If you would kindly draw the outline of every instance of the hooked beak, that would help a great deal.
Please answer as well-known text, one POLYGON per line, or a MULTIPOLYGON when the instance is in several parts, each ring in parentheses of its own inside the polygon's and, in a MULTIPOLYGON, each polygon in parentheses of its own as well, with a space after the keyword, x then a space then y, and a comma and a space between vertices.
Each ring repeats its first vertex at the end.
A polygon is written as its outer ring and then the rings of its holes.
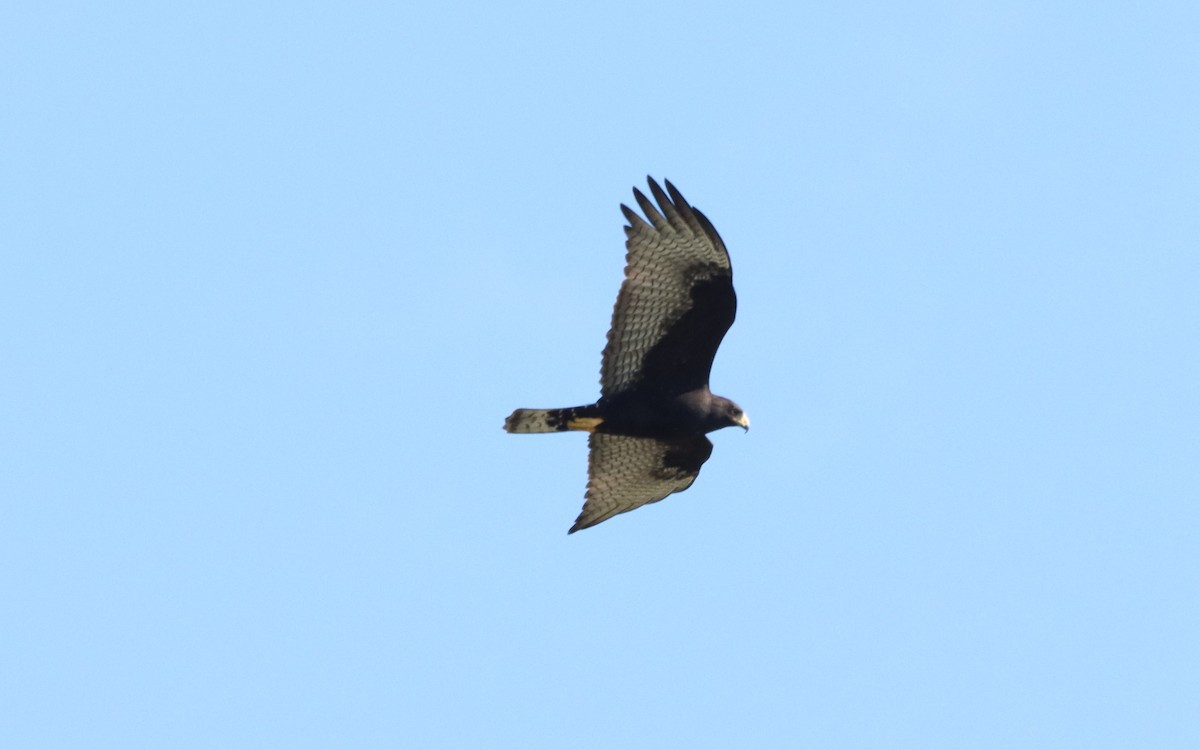
POLYGON ((744 431, 748 432, 750 425, 750 421, 748 416, 743 412, 736 421, 736 424, 742 427, 744 431))

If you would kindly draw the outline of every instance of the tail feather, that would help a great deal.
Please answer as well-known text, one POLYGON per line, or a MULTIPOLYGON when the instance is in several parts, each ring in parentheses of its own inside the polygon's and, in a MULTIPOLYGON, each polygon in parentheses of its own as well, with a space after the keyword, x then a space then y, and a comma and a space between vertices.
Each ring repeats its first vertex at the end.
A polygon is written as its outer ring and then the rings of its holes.
POLYGON ((531 433, 546 433, 573 430, 594 431, 601 421, 596 405, 557 409, 517 409, 505 420, 504 429, 510 433, 526 434, 531 433))

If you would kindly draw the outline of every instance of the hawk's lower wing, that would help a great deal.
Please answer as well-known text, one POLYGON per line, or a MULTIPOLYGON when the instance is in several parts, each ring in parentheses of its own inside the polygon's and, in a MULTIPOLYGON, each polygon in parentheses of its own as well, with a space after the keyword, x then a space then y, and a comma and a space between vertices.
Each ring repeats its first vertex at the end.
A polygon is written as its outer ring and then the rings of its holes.
POLYGON ((589 437, 589 482, 583 509, 569 533, 593 526, 619 514, 662 499, 670 494, 687 489, 695 480, 703 464, 711 455, 713 445, 705 436, 690 436, 667 440, 631 437, 594 432, 589 437))

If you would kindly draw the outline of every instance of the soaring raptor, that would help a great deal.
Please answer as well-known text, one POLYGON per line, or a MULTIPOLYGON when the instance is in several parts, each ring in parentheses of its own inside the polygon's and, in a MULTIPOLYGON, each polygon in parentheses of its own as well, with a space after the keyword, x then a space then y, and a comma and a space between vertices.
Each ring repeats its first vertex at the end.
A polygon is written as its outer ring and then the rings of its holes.
POLYGON ((504 422, 509 433, 538 433, 574 430, 589 431, 589 478, 584 507, 568 534, 689 488, 714 448, 705 433, 729 426, 749 427, 749 419, 738 405, 709 391, 710 369, 719 344, 735 318, 736 302, 728 253, 713 225, 666 180, 666 192, 651 178, 647 181, 658 208, 636 187, 632 192, 646 219, 624 205, 627 263, 602 358, 600 400, 592 405, 560 409, 517 409, 504 422))

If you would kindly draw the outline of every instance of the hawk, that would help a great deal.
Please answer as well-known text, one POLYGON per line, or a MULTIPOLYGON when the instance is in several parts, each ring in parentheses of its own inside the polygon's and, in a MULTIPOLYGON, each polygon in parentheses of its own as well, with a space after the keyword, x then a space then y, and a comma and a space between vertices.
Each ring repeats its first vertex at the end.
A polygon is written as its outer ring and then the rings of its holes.
POLYGON ((714 448, 705 434, 730 425, 749 429, 749 420, 741 408, 728 399, 712 394, 709 388, 710 369, 719 344, 735 319, 736 301, 728 252, 714 227, 700 211, 689 205, 669 180, 665 191, 650 177, 648 184, 657 206, 635 187, 633 194, 646 219, 624 205, 627 263, 602 358, 600 399, 592 405, 561 409, 517 409, 504 421, 508 433, 545 433, 572 430, 589 431, 589 476, 584 507, 568 534, 583 529, 690 487, 714 448))

